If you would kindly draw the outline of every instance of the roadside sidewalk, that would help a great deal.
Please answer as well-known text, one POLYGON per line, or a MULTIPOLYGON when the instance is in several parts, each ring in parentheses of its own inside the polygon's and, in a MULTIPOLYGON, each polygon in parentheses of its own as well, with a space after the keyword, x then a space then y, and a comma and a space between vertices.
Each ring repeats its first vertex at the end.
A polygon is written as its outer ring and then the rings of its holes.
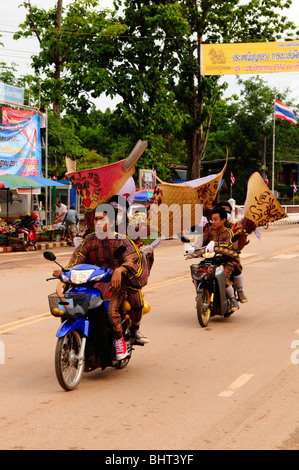
MULTIPOLYGON (((50 241, 46 242, 39 242, 36 244, 37 250, 34 249, 34 247, 29 247, 29 251, 46 250, 52 248, 69 246, 66 241, 61 241, 57 242, 55 241, 51 242, 50 241)), ((19 246, 15 245, 15 246, 0 247, 0 254, 2 253, 13 252, 17 252, 24 251, 19 246)))

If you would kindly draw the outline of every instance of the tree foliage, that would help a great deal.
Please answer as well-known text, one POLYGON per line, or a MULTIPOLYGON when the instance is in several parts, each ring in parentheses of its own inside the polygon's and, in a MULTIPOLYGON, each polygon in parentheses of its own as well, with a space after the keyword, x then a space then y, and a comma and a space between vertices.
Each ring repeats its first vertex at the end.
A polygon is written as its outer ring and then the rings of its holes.
MULTIPOLYGON (((243 80, 239 78, 238 82, 240 93, 218 103, 215 109, 214 118, 209 140, 206 151, 206 159, 225 158, 223 147, 227 145, 229 149, 229 157, 233 159, 234 173, 236 180, 234 187, 234 197, 241 201, 245 201, 248 180, 251 174, 256 171, 262 171, 264 162, 266 166, 264 170, 270 179, 272 171, 273 139, 274 101, 275 97, 292 108, 297 116, 299 113, 299 106, 293 106, 288 97, 291 90, 285 90, 284 94, 279 93, 277 89, 271 89, 263 79, 258 76, 243 80), (265 144, 266 142, 266 153, 264 156, 265 144)), ((286 121, 276 118, 275 155, 275 170, 281 169, 279 161, 284 160, 295 161, 299 156, 298 144, 299 140, 299 128, 286 121)))
MULTIPOLYGON (((281 10, 290 6, 292 0, 250 0, 245 3, 240 0, 159 0, 114 0, 115 11, 101 10, 99 0, 74 0, 67 8, 62 8, 62 0, 57 0, 57 5, 48 11, 31 6, 30 1, 24 2, 28 10, 28 15, 16 37, 35 35, 40 42, 41 52, 33 58, 33 65, 38 75, 43 74, 42 92, 44 101, 54 104, 54 113, 60 113, 60 109, 77 116, 78 128, 94 135, 91 140, 99 155, 109 149, 109 159, 125 158, 139 138, 149 141, 148 149, 139 163, 143 166, 155 166, 163 178, 167 176, 166 163, 188 161, 188 179, 200 177, 201 161, 206 151, 210 130, 214 128, 213 115, 221 106, 223 87, 219 85, 218 77, 200 77, 200 43, 286 40, 295 27, 287 18, 280 15, 281 10), (93 113, 90 102, 100 97, 104 93, 110 97, 119 96, 122 101, 103 125, 114 144, 107 143, 102 126, 99 133, 102 139, 96 137, 97 124, 93 121, 91 130, 87 130, 87 112, 93 113)), ((217 152, 221 151, 221 143, 228 139, 227 133, 223 131, 222 139, 214 142, 217 152)), ((250 138, 246 143, 250 153, 252 146, 250 138)))

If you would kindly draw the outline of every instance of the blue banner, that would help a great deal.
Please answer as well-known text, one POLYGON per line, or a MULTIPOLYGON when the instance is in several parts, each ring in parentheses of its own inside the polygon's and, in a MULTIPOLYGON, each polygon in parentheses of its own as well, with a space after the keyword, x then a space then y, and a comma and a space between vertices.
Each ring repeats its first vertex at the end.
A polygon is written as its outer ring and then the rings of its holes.
POLYGON ((37 114, 30 119, 14 124, 4 124, 0 125, 0 175, 9 174, 28 177, 33 176, 42 176, 42 158, 41 147, 40 128, 39 115, 37 114))

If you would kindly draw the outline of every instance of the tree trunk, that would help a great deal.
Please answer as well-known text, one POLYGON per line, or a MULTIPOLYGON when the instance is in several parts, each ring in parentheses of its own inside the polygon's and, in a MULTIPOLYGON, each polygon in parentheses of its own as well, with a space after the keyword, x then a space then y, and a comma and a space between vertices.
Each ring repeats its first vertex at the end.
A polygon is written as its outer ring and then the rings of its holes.
POLYGON ((61 47, 61 28, 62 10, 62 6, 63 0, 57 0, 57 7, 55 23, 55 27, 57 31, 57 48, 54 55, 55 65, 54 77, 55 81, 55 98, 53 104, 53 112, 55 117, 59 120, 61 119, 61 104, 60 100, 61 90, 61 84, 60 84, 62 64, 61 47))
MULTIPOLYGON (((215 98, 212 103, 212 107, 208 119, 207 124, 205 130, 202 124, 201 126, 191 134, 187 135, 185 139, 187 147, 188 155, 187 180, 191 180, 195 179, 200 178, 201 172, 201 163, 206 147, 213 113, 213 109, 216 102, 215 98)), ((202 95, 202 100, 200 104, 200 109, 202 109, 201 105, 204 99, 204 95, 202 95)))

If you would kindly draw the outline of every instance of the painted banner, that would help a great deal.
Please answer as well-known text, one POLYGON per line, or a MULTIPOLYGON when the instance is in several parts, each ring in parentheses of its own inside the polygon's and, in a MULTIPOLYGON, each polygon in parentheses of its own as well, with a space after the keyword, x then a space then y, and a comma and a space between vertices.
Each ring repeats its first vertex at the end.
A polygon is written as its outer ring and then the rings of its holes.
POLYGON ((32 118, 22 122, 14 124, 4 124, 0 125, 0 175, 9 174, 23 176, 27 177, 32 176, 41 176, 42 172, 42 160, 40 134, 39 115, 35 114, 32 118))
POLYGON ((299 42, 294 41, 292 42, 278 42, 240 43, 214 44, 201 44, 201 75, 224 75, 229 74, 233 75, 246 74, 254 74, 299 71, 299 42))
POLYGON ((19 110, 10 108, 2 107, 2 123, 5 124, 11 124, 20 122, 24 121, 28 119, 36 113, 35 111, 25 110, 19 110))

